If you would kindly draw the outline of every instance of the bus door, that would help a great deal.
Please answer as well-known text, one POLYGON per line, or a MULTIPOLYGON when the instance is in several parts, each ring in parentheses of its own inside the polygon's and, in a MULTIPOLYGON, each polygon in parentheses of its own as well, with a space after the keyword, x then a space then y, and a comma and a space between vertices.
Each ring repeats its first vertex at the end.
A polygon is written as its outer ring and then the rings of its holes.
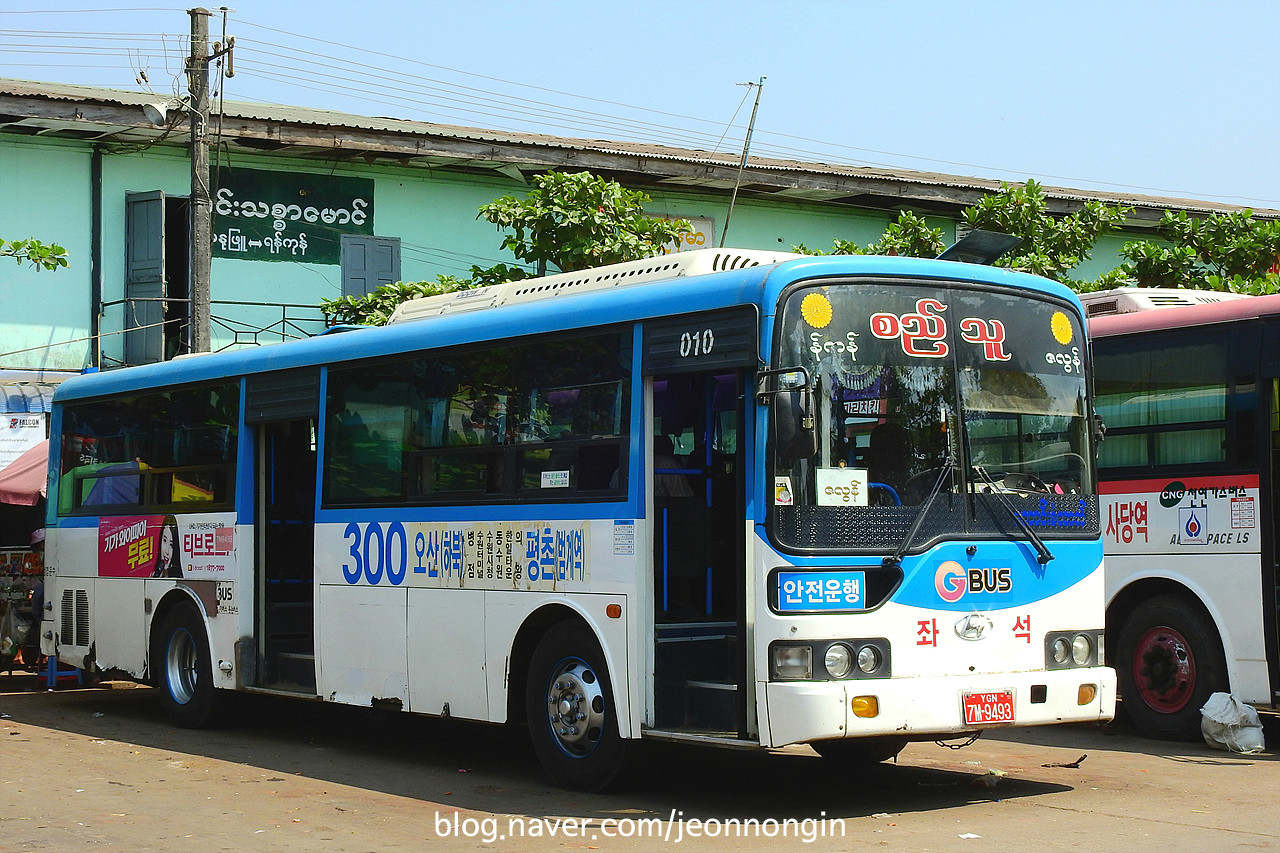
POLYGON ((653 506, 654 728, 735 738, 749 738, 746 656, 746 550, 744 449, 750 444, 744 430, 745 362, 755 368, 755 312, 721 313, 717 316, 674 318, 646 328, 645 352, 652 402, 648 485, 653 506))
POLYGON ((255 426, 256 564, 256 687, 314 694, 316 687, 314 595, 314 529, 316 504, 318 371, 250 379, 246 419, 255 426))
POLYGON ((741 377, 735 372, 720 374, 688 374, 654 377, 653 461, 655 648, 655 723, 662 729, 692 729, 736 736, 744 733, 744 648, 743 599, 744 567, 742 471, 737 447, 741 405, 741 377))

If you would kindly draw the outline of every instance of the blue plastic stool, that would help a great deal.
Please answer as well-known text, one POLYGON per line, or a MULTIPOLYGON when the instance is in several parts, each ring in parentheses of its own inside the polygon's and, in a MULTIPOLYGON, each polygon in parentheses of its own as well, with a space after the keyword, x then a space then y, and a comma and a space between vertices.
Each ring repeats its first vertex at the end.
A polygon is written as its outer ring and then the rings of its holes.
POLYGON ((45 669, 42 677, 46 682, 46 687, 50 689, 54 688, 59 680, 75 678, 78 685, 84 686, 83 671, 78 668, 63 669, 59 668, 59 662, 55 656, 48 656, 45 669))

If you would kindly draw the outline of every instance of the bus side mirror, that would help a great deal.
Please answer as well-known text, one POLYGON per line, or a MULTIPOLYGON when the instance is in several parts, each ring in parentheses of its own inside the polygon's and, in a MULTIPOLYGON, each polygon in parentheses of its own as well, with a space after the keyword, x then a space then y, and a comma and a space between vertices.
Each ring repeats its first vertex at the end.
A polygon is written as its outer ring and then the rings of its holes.
POLYGON ((779 389, 772 396, 772 420, 776 452, 780 458, 811 458, 818 453, 818 443, 813 410, 813 396, 811 388, 806 387, 779 389))

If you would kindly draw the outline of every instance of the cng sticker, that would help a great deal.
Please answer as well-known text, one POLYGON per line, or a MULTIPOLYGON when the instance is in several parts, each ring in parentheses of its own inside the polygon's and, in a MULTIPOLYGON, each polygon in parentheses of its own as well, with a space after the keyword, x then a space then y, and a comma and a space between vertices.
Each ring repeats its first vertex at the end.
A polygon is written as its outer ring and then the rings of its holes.
POLYGON ((1179 508, 1179 530, 1177 538, 1178 544, 1208 544, 1207 508, 1201 507, 1179 508))

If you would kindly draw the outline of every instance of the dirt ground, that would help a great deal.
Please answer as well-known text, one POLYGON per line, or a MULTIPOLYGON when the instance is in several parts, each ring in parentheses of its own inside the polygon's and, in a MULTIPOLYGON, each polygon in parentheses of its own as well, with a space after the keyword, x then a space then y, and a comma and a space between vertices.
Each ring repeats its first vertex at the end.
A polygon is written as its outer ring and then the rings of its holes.
MULTIPOLYGON (((1123 725, 1001 730, 959 751, 930 743, 910 744, 896 762, 856 770, 834 766, 803 746, 764 752, 650 746, 627 790, 600 796, 565 792, 547 785, 520 730, 292 700, 244 696, 233 727, 191 732, 168 724, 151 689, 123 683, 44 690, 31 675, 0 676, 0 851, 192 851, 657 850, 686 844, 709 850, 862 849, 869 846, 916 851, 1131 851, 1280 849, 1280 819, 1273 803, 1280 788, 1280 762, 1273 753, 1245 757, 1211 750, 1203 744, 1169 744, 1139 739, 1123 725)), ((1268 746, 1280 745, 1280 727, 1268 719, 1268 746)))

